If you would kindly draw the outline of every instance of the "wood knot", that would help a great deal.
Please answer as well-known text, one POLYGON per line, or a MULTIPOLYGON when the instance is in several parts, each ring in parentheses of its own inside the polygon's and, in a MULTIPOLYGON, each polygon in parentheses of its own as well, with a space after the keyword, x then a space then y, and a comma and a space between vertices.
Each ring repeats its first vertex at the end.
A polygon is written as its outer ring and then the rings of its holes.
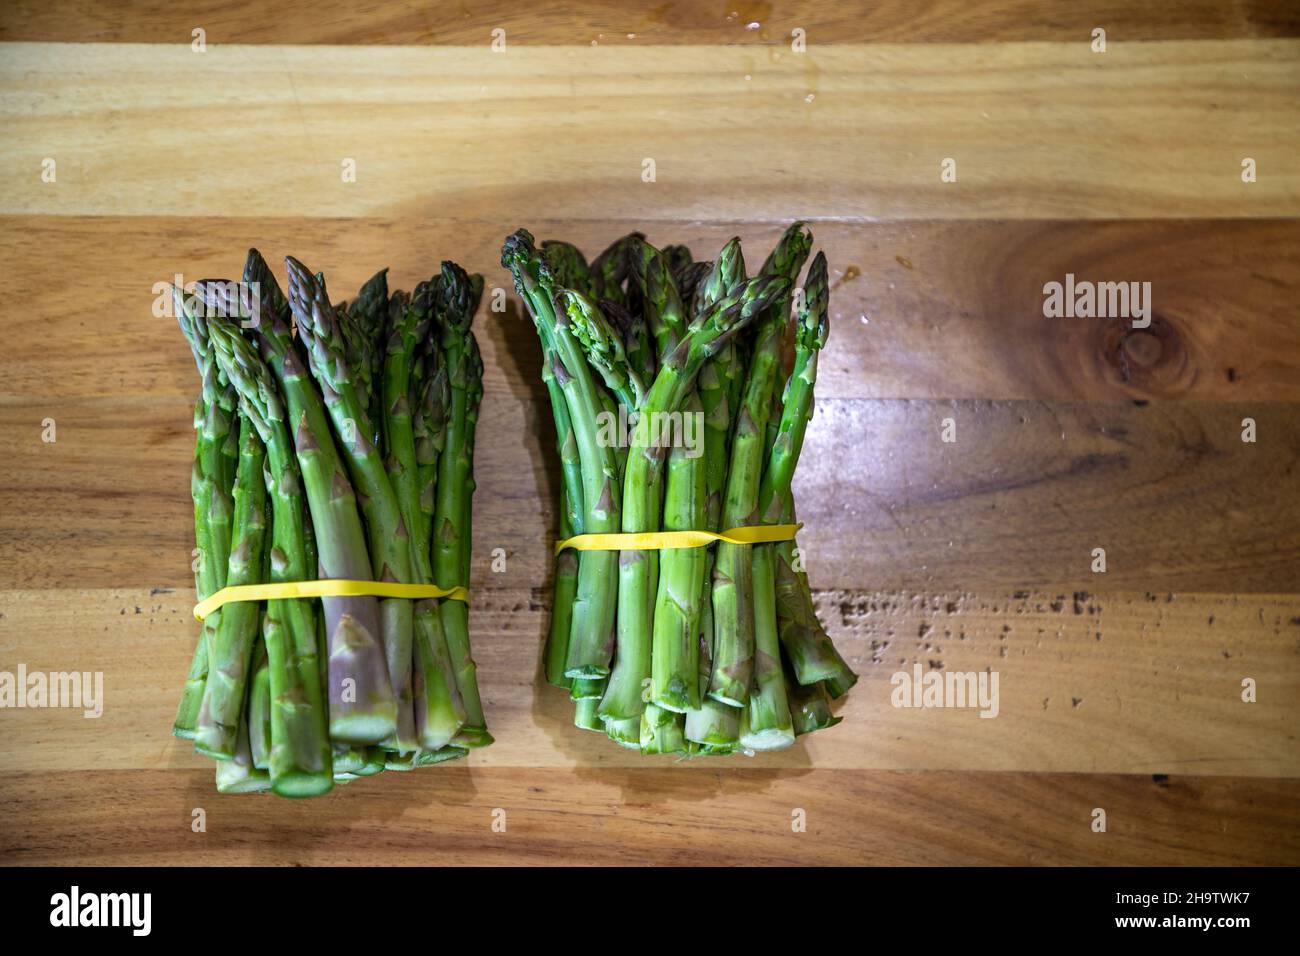
POLYGON ((1133 394, 1163 398, 1175 397, 1188 391, 1195 377, 1188 355, 1184 337, 1175 324, 1164 316, 1153 312, 1148 327, 1135 329, 1132 318, 1118 317, 1108 320, 1102 328, 1100 344, 1101 358, 1110 375, 1118 379, 1133 394))

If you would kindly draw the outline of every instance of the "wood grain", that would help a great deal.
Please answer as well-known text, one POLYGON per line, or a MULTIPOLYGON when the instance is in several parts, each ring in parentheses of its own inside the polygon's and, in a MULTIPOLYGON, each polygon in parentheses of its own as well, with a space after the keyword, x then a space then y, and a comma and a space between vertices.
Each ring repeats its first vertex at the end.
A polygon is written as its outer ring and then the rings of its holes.
POLYGON ((1300 859, 1300 833, 1294 812, 1300 781, 1286 780, 1057 774, 915 773, 828 770, 697 773, 681 768, 499 770, 448 765, 419 773, 354 782, 325 799, 304 802, 216 795, 204 771, 9 774, 0 777, 0 861, 6 864, 155 865, 330 865, 587 864, 620 865, 1295 865, 1300 859), (1089 826, 1096 807, 1107 813, 1107 833, 1094 833, 1089 826), (796 808, 806 814, 807 832, 793 834, 790 821, 796 808), (195 807, 206 811, 206 833, 190 830, 195 807), (493 813, 505 810, 506 832, 492 832, 493 813))
MULTIPOLYGON (((1293 310, 1300 293, 1300 220, 1050 222, 1046 221, 817 223, 814 232, 833 272, 832 334, 819 366, 818 397, 939 399, 1300 401, 1300 327, 1293 310), (1152 283, 1152 329, 1139 332, 1122 320, 1044 319, 1042 287, 1069 274, 1091 281, 1146 281, 1152 283)), ((523 220, 502 209, 500 221, 229 219, 203 230, 180 218, 15 216, 0 219, 0 254, 10 266, 0 274, 0 322, 27 327, 39 316, 41 334, 11 336, 1 356, 0 401, 101 401, 105 393, 130 399, 191 400, 195 375, 172 321, 151 319, 155 283, 238 274, 246 247, 256 245, 277 263, 288 252, 326 271, 336 296, 349 296, 375 269, 387 264, 393 284, 408 288, 434 270, 439 257, 454 257, 516 301, 510 276, 499 264, 500 246, 508 230, 526 224, 539 238, 565 237, 593 256, 629 228, 627 222, 523 220)), ((530 325, 514 304, 507 313, 480 315, 489 391, 536 399, 539 368, 530 325)), ((755 270, 785 225, 726 222, 655 223, 648 236, 653 243, 684 242, 706 259, 732 234, 742 237, 755 270)))
POLYGON ((215 3, 172 3, 161 0, 118 0, 110 10, 88 0, 9 0, 0 16, 0 40, 141 43, 187 43, 196 25, 205 28, 209 43, 488 45, 492 28, 504 29, 509 42, 532 44, 765 44, 782 41, 795 25, 805 29, 810 43, 1086 41, 1097 25, 1106 28, 1112 41, 1300 36, 1300 17, 1293 6, 1280 0, 1250 0, 1226 4, 1205 0, 1168 0, 1158 5, 1140 5, 1112 0, 1086 0, 1066 5, 1047 5, 1038 0, 1004 0, 976 5, 960 0, 888 0, 864 5, 818 0, 734 0, 724 4, 681 0, 656 3, 604 0, 576 5, 555 0, 535 0, 524 7, 501 0, 478 0, 474 3, 405 2, 400 5, 352 0, 289 0, 269 6, 244 0, 215 3))
MULTIPOLYGON (((845 722, 786 751, 720 761, 692 761, 688 769, 709 777, 743 768, 798 770, 807 768, 977 770, 1300 777, 1300 597, 1108 593, 823 591, 818 594, 819 615, 861 680, 838 709, 845 722), (907 709, 894 706, 894 674, 912 676, 917 665, 925 671, 998 673, 997 715, 983 719, 977 709, 907 709), (1257 681, 1257 703, 1241 701, 1243 678, 1257 681)), ((197 629, 190 612, 193 591, 89 590, 0 592, 0 663, 6 670, 103 672, 103 716, 87 719, 79 709, 23 709, 4 712, 6 732, 0 739, 0 767, 6 770, 113 770, 205 767, 206 762, 168 732, 197 629)), ((568 695, 539 681, 538 654, 547 619, 548 592, 539 586, 475 591, 470 619, 484 705, 498 743, 470 757, 474 768, 642 767, 648 759, 615 747, 603 736, 575 730, 568 695)))
POLYGON ((1291 160, 1300 150, 1300 40, 1279 39, 1118 44, 1098 55, 1085 43, 1034 43, 826 46, 802 54, 735 47, 647 48, 517 47, 500 54, 471 47, 347 47, 223 46, 198 55, 185 46, 110 44, 9 44, 0 65, 0 87, 19 92, 0 101, 7 146, 0 155, 0 212, 99 215, 439 216, 467 221, 507 213, 515 222, 589 214, 641 223, 667 219, 783 220, 795 215, 813 219, 1261 217, 1300 214, 1300 172, 1291 160), (1258 163, 1258 182, 1241 182, 1243 156, 1258 163), (957 161, 957 181, 941 182, 943 159, 957 161), (42 182, 42 162, 57 160, 57 183, 42 182), (645 159, 655 162, 655 182, 642 181, 645 159), (356 182, 344 182, 343 162, 356 163, 356 182))
MULTIPOLYGON (((1300 405, 1171 403, 1158 405, 824 400, 812 422, 794 487, 812 581, 817 587, 856 589, 1011 589, 1294 592, 1300 575, 1300 405), (1256 419, 1258 442, 1240 441, 1244 416, 1256 419), (1106 574, 1092 572, 1093 548, 1106 548, 1106 574), (945 444, 941 433, 950 418, 958 440, 945 444)), ((190 402, 67 404, 50 399, 38 405, 0 405, 0 585, 7 587, 189 587, 192 532, 188 478, 193 444, 190 402), (55 420, 58 442, 42 442, 42 421, 55 420)), ((557 489, 548 422, 541 404, 497 392, 485 398, 478 445, 472 586, 499 586, 490 566, 492 548, 505 548, 514 582, 543 583, 550 573, 557 489)))

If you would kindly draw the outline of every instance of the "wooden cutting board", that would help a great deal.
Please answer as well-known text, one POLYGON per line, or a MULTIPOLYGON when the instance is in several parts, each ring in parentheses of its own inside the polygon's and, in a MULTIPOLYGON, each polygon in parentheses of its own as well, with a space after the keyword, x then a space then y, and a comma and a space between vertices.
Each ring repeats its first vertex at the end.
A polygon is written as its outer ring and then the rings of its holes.
POLYGON ((1300 224, 1300 20, 1290 4, 1206 5, 971 3, 708 3, 488 4, 243 3, 196 11, 181 4, 14 1, 0 16, 0 670, 103 672, 103 716, 58 709, 0 710, 0 863, 1300 863, 1300 224), (157 283, 237 273, 247 246, 304 259, 342 296, 382 265, 406 289, 452 257, 507 292, 507 309, 477 318, 486 367, 475 505, 472 628, 494 744, 458 764, 356 782, 314 802, 216 795, 209 765, 167 734, 193 641, 189 470, 196 375, 180 334, 151 311, 157 283), (596 251, 633 227, 706 256, 739 234, 755 267, 794 217, 808 219, 833 268, 832 331, 796 492, 820 615, 863 678, 842 708, 844 723, 780 754, 687 763, 630 754, 572 727, 568 700, 539 680, 558 477, 535 337, 498 262, 501 240, 518 225, 596 251), (997 671, 1000 713, 893 707, 891 677, 921 671, 997 671), (1151 282, 1151 320, 1044 317, 1044 284, 1076 280, 1151 282))

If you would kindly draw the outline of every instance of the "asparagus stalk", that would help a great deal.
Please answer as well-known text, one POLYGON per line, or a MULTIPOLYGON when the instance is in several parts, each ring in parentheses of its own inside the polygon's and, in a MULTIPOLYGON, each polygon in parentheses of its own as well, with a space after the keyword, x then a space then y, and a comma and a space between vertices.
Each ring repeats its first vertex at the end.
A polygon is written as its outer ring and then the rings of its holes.
POLYGON ((265 770, 254 767, 246 709, 241 712, 241 718, 236 740, 236 749, 233 759, 216 761, 215 778, 217 791, 221 793, 245 793, 266 791, 271 788, 270 774, 265 770))
MULTIPOLYGON (((828 332, 828 292, 826 260, 820 252, 810 268, 795 338, 795 365, 785 390, 783 410, 760 492, 760 520, 764 523, 794 523, 794 507, 790 487, 812 410, 818 352, 825 344, 828 332)), ((856 682, 856 677, 836 649, 815 615, 805 572, 794 568, 794 541, 756 548, 756 576, 759 572, 759 551, 764 562, 771 561, 775 584, 778 634, 799 683, 805 685, 830 679, 846 689, 856 682)), ((771 645, 771 633, 762 633, 757 639, 771 645)))
MULTIPOLYGON (((598 416, 603 410, 593 377, 563 309, 556 309, 554 279, 533 246, 533 237, 524 229, 507 238, 502 254, 502 265, 512 271, 516 288, 527 305, 541 339, 544 358, 565 401, 581 466, 582 529, 584 533, 611 533, 619 531, 620 513, 618 463, 614 448, 599 438, 598 416)), ((579 554, 576 591, 564 675, 568 678, 596 678, 608 675, 612 657, 617 585, 617 553, 605 551, 584 551, 579 554)))
MULTIPOLYGON (((830 696, 837 699, 856 683, 857 676, 839 654, 816 615, 806 572, 795 560, 795 542, 788 541, 775 544, 776 595, 779 639, 799 683, 804 686, 823 681, 830 696)), ((787 494, 779 523, 792 524, 796 520, 792 497, 787 494)))
MULTIPOLYGON (((287 408, 286 424, 292 424, 296 453, 311 515, 321 578, 368 579, 372 573, 354 493, 339 458, 322 399, 309 378, 287 322, 287 306, 275 278, 256 249, 250 251, 244 274, 245 283, 258 282, 261 296, 257 326, 261 356, 278 383, 287 408)), ((379 620, 376 599, 368 596, 322 598, 328 655, 328 694, 331 738, 338 742, 373 743, 391 736, 396 724, 396 706, 379 639, 379 620)))
MULTIPOLYGON (((562 541, 581 532, 583 517, 582 507, 581 462, 564 398, 557 383, 550 363, 543 363, 543 377, 551 402, 561 460, 561 506, 559 520, 559 534, 562 541)), ((565 676, 569 640, 573 616, 573 603, 576 597, 578 574, 578 552, 567 549, 557 554, 550 623, 544 655, 544 669, 547 682, 557 686, 570 687, 571 679, 565 676)))
MULTIPOLYGON (((788 494, 812 407, 813 389, 816 381, 817 355, 826 342, 828 331, 828 286, 825 256, 819 253, 810 267, 795 332, 795 363, 783 396, 773 395, 773 408, 780 419, 768 422, 768 460, 759 493, 759 522, 767 524, 776 523, 788 494)), ((780 659, 775 588, 775 545, 767 544, 753 548, 753 584, 755 599, 755 687, 749 701, 750 736, 741 743, 756 750, 788 746, 794 739, 780 659)))
MULTIPOLYGON (((556 379, 554 348, 543 344, 542 377, 551 405, 561 466, 561 505, 559 521, 559 533, 562 540, 582 532, 584 522, 581 459, 564 395, 556 379)), ((547 682, 570 689, 575 682, 566 676, 569 641, 573 618, 573 603, 576 598, 579 560, 577 551, 564 550, 556 558, 551 616, 544 654, 544 670, 547 682)), ((550 245, 543 243, 544 251, 553 267, 563 266, 550 245)), ((598 283, 588 270, 587 277, 589 286, 594 290, 598 283)))
MULTIPOLYGON (((372 572, 378 581, 413 582, 409 533, 378 447, 367 400, 364 404, 356 386, 357 371, 349 357, 342 327, 321 285, 298 259, 286 258, 289 277, 288 298, 308 360, 343 451, 366 521, 372 572)), ((385 598, 378 601, 383 647, 390 685, 397 707, 394 731, 381 742, 400 752, 418 749, 411 683, 412 677, 414 610, 410 599, 385 598)))
MULTIPOLYGON (((662 552, 653 621, 652 662, 652 701, 664 710, 682 713, 700 706, 699 678, 700 626, 701 605, 707 561, 707 550, 703 548, 680 548, 662 552)), ((704 460, 702 448, 690 449, 679 443, 669 451, 662 526, 668 531, 693 530, 703 527, 706 521, 704 460)), ((695 430, 702 443, 704 413, 699 395, 692 391, 682 409, 683 429, 689 420, 700 424, 695 430)))
MULTIPOLYGON (((389 331, 383 367, 382 398, 384 444, 388 452, 386 465, 402 518, 409 531, 411 568, 417 583, 433 584, 431 549, 433 517, 432 510, 438 448, 434 432, 440 429, 442 412, 437 368, 428 369, 429 353, 437 364, 437 350, 427 350, 416 362, 416 352, 431 333, 433 285, 423 282, 411 297, 399 292, 390 303, 389 331), (412 413, 414 403, 420 403, 420 439, 417 444, 415 419, 412 413), (413 394, 413 378, 420 389, 420 395, 413 394)), ((414 669, 412 679, 414 731, 421 748, 436 750, 448 744, 467 718, 452 671, 437 603, 431 599, 417 602, 413 609, 414 669)))
MULTIPOLYGON (((727 478, 728 450, 732 417, 730 410, 730 380, 738 375, 732 370, 736 363, 736 342, 732 339, 701 369, 698 385, 704 419, 704 481, 705 507, 703 528, 719 531, 723 497, 727 478)), ((716 748, 733 747, 738 743, 739 721, 734 709, 706 696, 712 670, 714 631, 712 604, 712 580, 715 557, 714 548, 705 549, 705 567, 700 600, 702 607, 697 663, 700 703, 686 713, 685 734, 687 741, 716 748)), ((722 249, 699 280, 693 300, 693 306, 697 315, 745 280, 745 266, 739 239, 734 237, 722 249)))
MULTIPOLYGON (((225 587, 231 535, 233 473, 226 468, 223 450, 231 429, 231 413, 235 403, 233 390, 221 375, 208 339, 207 324, 199 304, 187 298, 178 290, 173 290, 177 317, 182 331, 190 346, 200 373, 202 386, 195 414, 196 448, 191 480, 196 542, 199 565, 196 574, 196 594, 199 601, 225 587)), ((208 672, 208 652, 220 620, 219 609, 206 618, 202 625, 173 727, 173 734, 184 739, 194 739, 208 672)))
POLYGON ((791 670, 787 669, 787 678, 785 684, 788 695, 794 733, 799 736, 819 730, 826 729, 839 723, 843 719, 832 714, 830 699, 823 683, 801 685, 791 670))
MULTIPOLYGON (((209 653, 209 673, 199 714, 195 743, 196 751, 220 759, 234 759, 240 718, 247 696, 250 661, 259 625, 259 605, 252 602, 239 602, 225 607, 209 653)), ((260 583, 266 530, 265 509, 265 488, 262 474, 264 447, 249 419, 241 413, 239 426, 241 453, 234 491, 234 522, 226 584, 234 586, 260 583)))
MULTIPOLYGON (((801 222, 788 228, 760 274, 781 276, 786 282, 782 295, 772 305, 758 329, 740 411, 734 428, 722 522, 725 528, 753 524, 756 518, 767 420, 785 326, 788 299, 784 294, 793 284, 811 247, 811 236, 801 222)), ((751 546, 719 542, 716 559, 712 595, 715 629, 715 650, 710 696, 730 706, 746 707, 754 669, 754 622, 755 606, 751 546)))
MULTIPOLYGON (((318 648, 318 622, 314 602, 304 599, 267 601, 263 619, 263 633, 267 652, 271 701, 271 750, 269 764, 272 788, 283 796, 306 796, 329 791, 332 777, 327 711, 318 648)), ((311 527, 306 519, 302 477, 292 444, 285 409, 270 371, 250 342, 228 320, 213 320, 210 327, 218 362, 238 392, 241 411, 255 427, 266 448, 263 479, 272 513, 268 579, 275 583, 309 580, 315 571, 316 559, 311 527)))
MULTIPOLYGON (((471 543, 466 518, 473 490, 470 438, 467 416, 481 385, 482 366, 470 327, 482 292, 482 277, 469 275, 453 263, 444 261, 436 308, 439 319, 441 359, 447 371, 450 394, 445 448, 438 460, 435 516, 433 526, 433 572, 437 586, 447 588, 468 585, 467 569, 471 543)), ((467 718, 453 740, 456 744, 467 747, 485 746, 493 740, 487 730, 477 683, 475 665, 470 653, 467 603, 443 600, 439 611, 454 675, 467 718)))
POLYGON ((269 772, 272 749, 271 711, 272 707, 272 696, 269 663, 265 638, 266 616, 261 607, 256 607, 260 617, 258 633, 255 638, 248 691, 247 722, 253 765, 256 769, 269 772))

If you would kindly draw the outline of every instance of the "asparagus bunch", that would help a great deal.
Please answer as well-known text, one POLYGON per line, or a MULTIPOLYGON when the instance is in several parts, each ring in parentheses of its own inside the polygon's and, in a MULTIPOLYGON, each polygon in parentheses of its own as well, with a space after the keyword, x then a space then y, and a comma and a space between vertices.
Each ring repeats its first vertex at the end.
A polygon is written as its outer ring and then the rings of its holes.
MULTIPOLYGON (((322 276, 289 257, 287 295, 258 251, 250 249, 241 283, 210 279, 174 296, 178 318, 201 375, 192 484, 197 551, 196 590, 202 599, 228 585, 336 579, 468 586, 474 426, 482 393, 482 367, 471 327, 483 284, 450 262, 412 294, 388 291, 385 271, 368 280, 352 303, 331 303, 322 276)), ((283 796, 312 796, 360 776, 433 765, 490 743, 470 655, 467 608, 461 601, 347 596, 230 603, 206 616, 172 731, 217 761, 217 788, 224 792, 271 790, 283 796)))
MULTIPOLYGON (((732 239, 712 261, 696 261, 684 245, 656 249, 638 232, 619 239, 590 263, 571 244, 549 240, 538 247, 525 229, 507 238, 501 255, 536 326, 561 463, 560 534, 711 530, 795 521, 791 482, 812 408, 818 354, 828 338, 828 290, 825 257, 819 253, 798 285, 813 239, 801 222, 786 231, 755 277, 748 278, 739 241, 732 239)), ((575 724, 647 753, 720 754, 786 747, 799 735, 838 723, 829 706, 857 680, 817 621, 808 583, 792 543, 653 550, 560 552, 556 560, 552 616, 543 659, 547 682, 568 689, 575 704, 575 724)))

